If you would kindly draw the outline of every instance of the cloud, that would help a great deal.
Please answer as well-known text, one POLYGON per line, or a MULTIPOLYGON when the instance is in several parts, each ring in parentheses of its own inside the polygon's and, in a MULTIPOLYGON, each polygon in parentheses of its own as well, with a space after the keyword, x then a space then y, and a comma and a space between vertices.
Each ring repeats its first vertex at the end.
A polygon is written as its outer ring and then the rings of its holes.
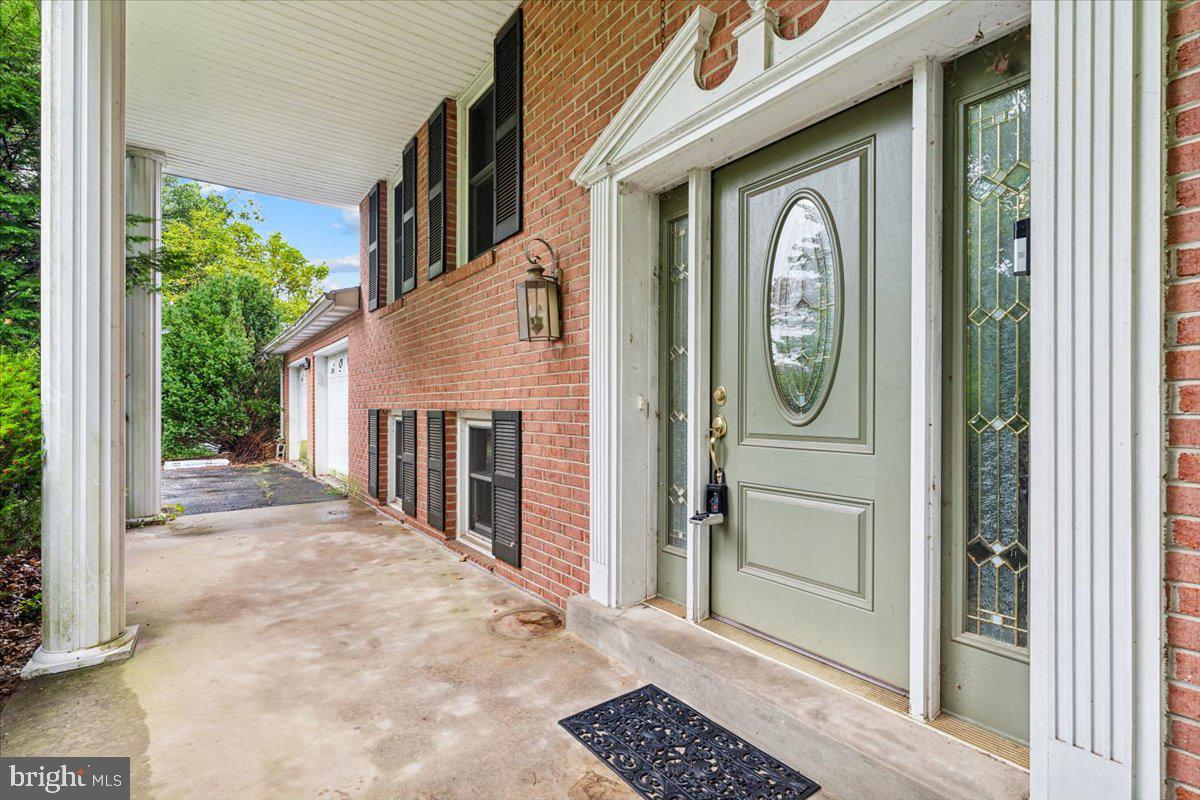
POLYGON ((326 289, 335 289, 351 287, 360 284, 359 259, 357 255, 347 255, 340 257, 321 259, 329 268, 329 274, 325 281, 326 289))
POLYGON ((344 207, 340 209, 341 215, 339 219, 333 223, 331 227, 336 231, 343 234, 352 235, 357 235, 359 223, 359 212, 357 207, 352 206, 348 207, 344 207))

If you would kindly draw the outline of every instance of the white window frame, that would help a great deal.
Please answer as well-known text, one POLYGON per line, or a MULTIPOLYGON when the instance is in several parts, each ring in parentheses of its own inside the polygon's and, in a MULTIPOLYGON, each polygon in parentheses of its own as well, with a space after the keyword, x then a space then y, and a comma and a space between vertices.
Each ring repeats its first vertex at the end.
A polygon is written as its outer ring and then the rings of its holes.
POLYGON ((456 253, 455 264, 460 267, 469 261, 469 166, 467 162, 469 146, 469 108, 492 87, 494 82, 493 63, 490 59, 467 87, 455 100, 456 118, 456 141, 457 165, 455 180, 456 184, 456 253))
POLYGON ((399 295, 397 291, 398 287, 397 256, 394 247, 398 222, 398 204, 394 202, 396 191, 401 185, 403 173, 403 159, 386 183, 386 191, 387 223, 386 228, 387 236, 386 249, 387 257, 386 280, 386 303, 391 304, 399 295))
POLYGON ((470 513, 470 462, 469 435, 471 429, 492 429, 492 417, 489 411, 459 411, 456 415, 456 450, 457 454, 456 475, 457 502, 456 525, 456 538, 464 544, 489 556, 493 556, 492 542, 470 529, 469 523, 470 513))
POLYGON ((403 411, 395 409, 381 411, 386 417, 386 426, 387 446, 386 461, 387 469, 386 504, 398 510, 402 510, 400 498, 398 494, 398 475, 395 467, 397 443, 395 433, 396 422, 401 419, 403 411))

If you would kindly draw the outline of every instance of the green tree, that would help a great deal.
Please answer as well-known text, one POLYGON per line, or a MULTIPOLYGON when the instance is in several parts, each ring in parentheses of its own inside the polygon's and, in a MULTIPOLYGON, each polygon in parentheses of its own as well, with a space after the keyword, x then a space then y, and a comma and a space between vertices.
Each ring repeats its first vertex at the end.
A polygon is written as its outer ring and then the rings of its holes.
POLYGON ((39 168, 40 134, 40 20, 36 4, 31 0, 0 0, 0 347, 36 346, 39 333, 39 215, 40 193, 39 168))
POLYGON ((37 545, 40 530, 42 446, 39 395, 39 364, 36 350, 30 349, 22 353, 0 352, 0 555, 37 545))
POLYGON ((270 287, 285 323, 295 321, 318 296, 322 282, 328 275, 328 267, 322 263, 312 263, 298 249, 287 242, 278 231, 264 238, 255 227, 264 221, 257 203, 251 199, 227 198, 213 192, 206 192, 197 184, 168 176, 164 182, 162 263, 164 268, 163 291, 167 301, 176 299, 216 274, 251 274, 270 287))
POLYGON ((164 458, 179 458, 195 454, 198 447, 211 444, 245 461, 261 457, 263 444, 277 436, 279 407, 278 372, 272 360, 263 355, 263 347, 282 327, 282 319, 271 287, 254 274, 227 273, 209 276, 177 300, 164 306, 162 401, 164 458))

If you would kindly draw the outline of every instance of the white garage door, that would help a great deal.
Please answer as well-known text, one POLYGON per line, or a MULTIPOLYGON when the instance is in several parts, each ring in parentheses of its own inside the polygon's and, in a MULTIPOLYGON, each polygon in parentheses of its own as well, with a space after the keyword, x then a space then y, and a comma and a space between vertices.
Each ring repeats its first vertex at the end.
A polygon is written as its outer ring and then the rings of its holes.
POLYGON ((348 475, 348 352, 343 352, 329 356, 326 363, 327 385, 325 411, 327 416, 324 428, 327 433, 328 440, 325 464, 327 471, 348 475))

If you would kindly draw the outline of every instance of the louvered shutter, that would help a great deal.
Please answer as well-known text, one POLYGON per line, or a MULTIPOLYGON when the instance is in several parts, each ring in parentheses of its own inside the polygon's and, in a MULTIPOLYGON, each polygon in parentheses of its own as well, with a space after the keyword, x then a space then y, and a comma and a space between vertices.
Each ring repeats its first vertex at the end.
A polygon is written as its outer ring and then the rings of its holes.
POLYGON ((494 210, 493 243, 498 243, 521 230, 522 194, 522 136, 523 35, 522 12, 519 7, 501 29, 494 40, 494 119, 495 125, 494 148, 494 210))
POLYGON ((404 254, 403 194, 404 190, 404 181, 398 181, 392 189, 390 200, 393 216, 391 235, 393 239, 391 272, 388 276, 393 300, 402 297, 402 285, 404 254))
POLYGON ((368 307, 372 311, 379 308, 380 285, 379 218, 379 186, 377 184, 370 192, 368 202, 368 307))
POLYGON ((440 531, 445 528, 445 467, 444 460, 445 432, 444 411, 427 411, 427 460, 428 464, 427 495, 427 518, 430 526, 440 531))
POLYGON ((516 567, 520 568, 521 513, 521 411, 492 411, 494 461, 492 489, 493 499, 493 553, 495 557, 516 567))
POLYGON ((368 412, 368 467, 367 494, 373 498, 378 498, 379 458, 379 411, 371 408, 368 412))
POLYGON ((403 492, 403 463, 404 419, 402 415, 395 418, 391 432, 393 449, 393 460, 391 468, 394 496, 396 500, 402 500, 403 492))
POLYGON ((416 284, 417 215, 416 210, 417 162, 417 141, 415 136, 404 149, 402 159, 402 192, 401 217, 403 254, 400 260, 401 286, 401 293, 406 293, 414 289, 416 284))
POLYGON ((399 449, 401 454, 400 495, 403 512, 409 516, 416 517, 416 449, 417 445, 416 416, 416 411, 403 411, 402 415, 403 425, 399 449))
POLYGON ((429 250, 428 277, 433 278, 445 272, 446 236, 446 211, 445 172, 447 127, 446 122, 446 102, 442 101, 428 121, 427 194, 427 217, 429 250))

